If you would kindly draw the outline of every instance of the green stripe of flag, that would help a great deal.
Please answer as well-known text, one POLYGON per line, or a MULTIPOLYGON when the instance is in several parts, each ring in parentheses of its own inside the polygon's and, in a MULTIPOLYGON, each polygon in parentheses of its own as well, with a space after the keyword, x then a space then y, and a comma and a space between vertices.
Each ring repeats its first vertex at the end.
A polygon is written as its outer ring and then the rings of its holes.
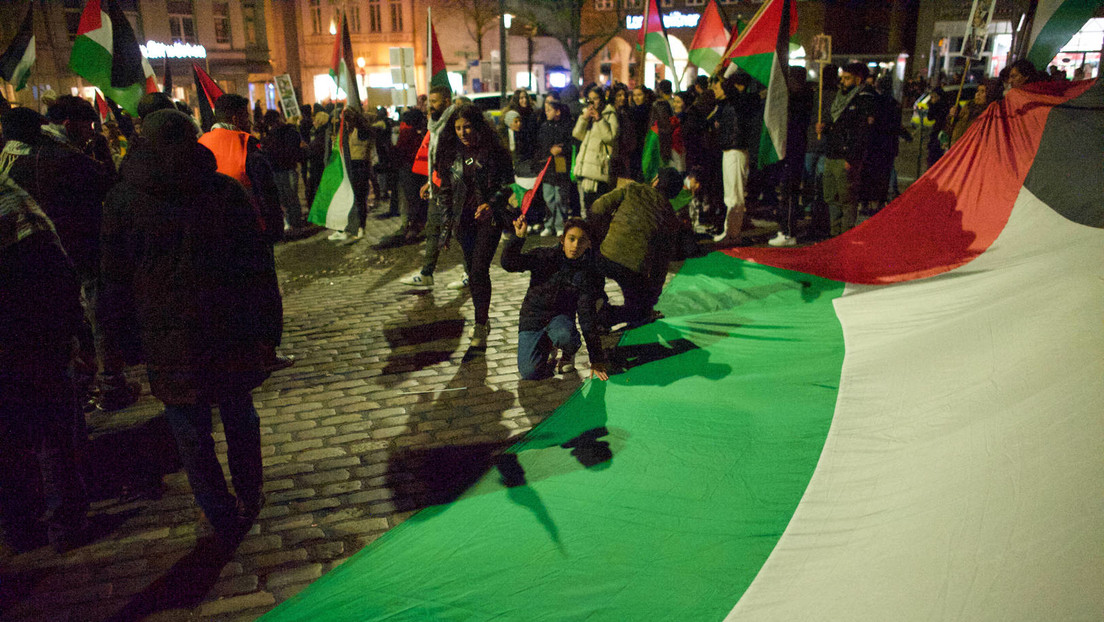
MULTIPOLYGON (((358 620, 721 620, 750 584, 785 530, 818 462, 833 415, 844 352, 843 335, 832 304, 843 284, 714 255, 688 261, 666 290, 659 306, 668 318, 625 334, 619 353, 632 367, 606 382, 590 381, 507 453, 517 458, 503 458, 457 500, 419 512, 267 615, 268 622, 358 620), (503 471, 517 486, 503 484, 503 471)), ((433 464, 434 450, 416 452, 425 464, 433 464)), ((447 448, 440 455, 457 455, 463 448, 447 448)), ((453 465, 441 463, 442 479, 453 465)))
POLYGON ((333 230, 345 230, 354 200, 352 187, 348 177, 339 145, 335 143, 325 167, 308 216, 308 221, 333 230))
POLYGON ((114 101, 122 108, 136 115, 138 101, 146 91, 145 83, 138 83, 122 88, 111 86, 112 53, 88 36, 79 36, 74 40, 70 63, 70 68, 89 82, 97 86, 106 96, 114 101))

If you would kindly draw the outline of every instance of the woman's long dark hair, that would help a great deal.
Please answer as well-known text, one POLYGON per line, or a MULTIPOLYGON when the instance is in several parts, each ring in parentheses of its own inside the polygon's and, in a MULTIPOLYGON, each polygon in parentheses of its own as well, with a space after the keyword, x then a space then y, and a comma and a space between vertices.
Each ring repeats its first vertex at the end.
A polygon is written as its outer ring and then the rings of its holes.
POLYGON ((457 109, 451 117, 446 128, 442 129, 437 148, 435 166, 439 174, 446 172, 453 164, 457 156, 464 147, 455 133, 455 124, 457 120, 464 119, 472 124, 475 138, 474 148, 481 155, 497 161, 501 159, 510 163, 511 156, 499 139, 494 129, 489 125, 480 109, 471 104, 466 104, 457 109))

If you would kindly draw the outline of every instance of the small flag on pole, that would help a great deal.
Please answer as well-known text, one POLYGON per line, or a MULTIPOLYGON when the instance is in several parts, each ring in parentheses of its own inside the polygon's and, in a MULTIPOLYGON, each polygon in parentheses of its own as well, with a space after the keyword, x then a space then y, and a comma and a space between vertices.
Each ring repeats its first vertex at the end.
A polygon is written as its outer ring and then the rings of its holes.
POLYGON ((222 90, 212 78, 197 64, 193 63, 193 77, 196 88, 202 128, 207 132, 214 123, 214 105, 218 98, 224 94, 222 90))
POLYGON ((726 56, 732 59, 732 63, 725 71, 726 76, 734 73, 738 67, 765 86, 766 95, 764 107, 763 126, 759 148, 758 163, 761 168, 785 158, 788 99, 787 79, 789 39, 797 30, 797 12, 792 0, 768 0, 751 21, 743 34, 726 56))
POLYGON ((137 103, 144 93, 156 91, 156 82, 152 68, 142 55, 133 30, 125 15, 113 0, 106 0, 107 12, 101 9, 101 0, 89 0, 81 16, 69 63, 70 69, 91 83, 133 115, 137 115, 137 103))
POLYGON ((33 32, 33 1, 28 6, 27 13, 19 30, 7 48, 0 57, 0 77, 13 85, 16 91, 22 90, 26 85, 30 72, 35 60, 35 38, 33 32))
POLYGON ((427 24, 428 40, 427 45, 430 53, 427 57, 427 74, 429 77, 428 84, 430 89, 436 86, 440 86, 451 87, 447 75, 447 67, 439 45, 435 30, 432 23, 431 10, 427 14, 427 24))
POLYGON ((688 56, 689 61, 697 67, 711 72, 719 64, 729 38, 729 34, 725 26, 715 0, 710 0, 703 13, 691 44, 688 56))
POLYGON ((526 215, 537 193, 541 187, 544 177, 552 162, 553 158, 549 157, 541 171, 536 178, 533 187, 527 191, 522 199, 520 209, 522 215, 526 215))
POLYGON ((95 95, 95 106, 100 117, 101 122, 106 122, 110 117, 111 112, 109 106, 102 96, 99 90, 97 88, 95 95))
POLYGON ((645 10, 644 23, 638 33, 637 44, 638 49, 642 48, 644 52, 653 54, 660 62, 674 70, 673 58, 662 20, 662 15, 655 0, 648 0, 648 5, 645 10))

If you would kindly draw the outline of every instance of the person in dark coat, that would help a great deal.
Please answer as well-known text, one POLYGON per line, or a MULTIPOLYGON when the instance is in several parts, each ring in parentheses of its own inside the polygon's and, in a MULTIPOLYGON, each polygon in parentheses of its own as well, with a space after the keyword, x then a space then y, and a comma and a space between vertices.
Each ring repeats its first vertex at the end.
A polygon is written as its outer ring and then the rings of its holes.
MULTIPOLYGON (((128 383, 124 374, 124 361, 121 352, 105 350, 93 312, 100 287, 100 234, 102 203, 114 178, 114 166, 101 164, 83 154, 71 143, 58 141, 52 135, 42 132, 46 118, 27 108, 16 108, 3 117, 2 122, 6 136, 11 139, 0 155, 0 171, 4 171, 21 187, 29 193, 54 224, 58 236, 78 275, 87 307, 88 326, 80 332, 83 358, 91 364, 76 366, 77 383, 87 394, 83 400, 86 407, 112 411, 128 406, 137 400, 141 387, 128 383), (101 367, 97 380, 97 358, 101 367)), ((66 134, 81 135, 85 126, 90 127, 96 113, 86 101, 66 96, 54 107, 55 119, 66 134)))
POLYGON ((284 211, 286 228, 293 231, 301 230, 305 224, 298 192, 298 174, 296 168, 303 156, 304 143, 297 128, 293 125, 285 123, 281 114, 273 109, 265 112, 265 123, 268 131, 262 142, 261 147, 271 163, 280 203, 284 211))
POLYGON ((398 139, 392 150, 396 181, 392 191, 392 203, 399 195, 403 199, 402 220, 400 227, 394 234, 385 237, 379 242, 379 247, 391 247, 415 242, 425 226, 427 217, 428 201, 420 195, 420 188, 427 182, 427 177, 413 172, 412 167, 426 131, 427 120, 424 112, 417 107, 409 107, 400 116, 398 139))
POLYGON ((874 88, 863 83, 870 72, 864 63, 854 62, 847 65, 841 70, 840 87, 831 105, 830 114, 817 125, 817 131, 825 137, 825 168, 823 186, 825 200, 831 211, 831 235, 839 235, 854 227, 856 223, 862 170, 870 146, 872 129, 875 119, 878 96, 874 88))
POLYGON ((583 343, 575 324, 577 315, 587 344, 592 374, 602 380, 608 380, 607 360, 602 344, 597 309, 605 301, 604 280, 591 259, 589 228, 584 220, 574 218, 566 220, 559 246, 534 248, 527 252, 521 252, 528 229, 525 217, 521 216, 513 222, 513 235, 508 238, 501 257, 502 268, 508 272, 531 272, 529 287, 523 300, 519 318, 518 357, 519 372, 523 379, 536 380, 546 378, 552 374, 555 349, 563 351, 555 370, 561 373, 569 373, 575 369, 574 358, 583 343))
POLYGON ((5 174, 0 173, 0 397, 0 518, 6 543, 17 552, 32 550, 47 540, 60 552, 81 544, 87 532, 86 512, 89 504, 77 459, 79 445, 86 440, 84 421, 68 371, 74 341, 82 322, 79 281, 49 219, 29 195, 5 174))
POLYGON ((263 503, 259 422, 250 392, 268 376, 267 366, 282 328, 282 311, 271 245, 263 239, 256 214, 242 185, 217 171, 213 153, 197 143, 197 128, 185 114, 167 110, 153 113, 143 123, 144 144, 134 151, 105 204, 102 240, 102 293, 98 310, 106 338, 119 333, 131 300, 142 338, 152 393, 162 401, 195 497, 218 538, 232 544, 251 524, 263 503), (211 436, 211 413, 217 404, 225 432, 234 495, 228 491, 211 436))

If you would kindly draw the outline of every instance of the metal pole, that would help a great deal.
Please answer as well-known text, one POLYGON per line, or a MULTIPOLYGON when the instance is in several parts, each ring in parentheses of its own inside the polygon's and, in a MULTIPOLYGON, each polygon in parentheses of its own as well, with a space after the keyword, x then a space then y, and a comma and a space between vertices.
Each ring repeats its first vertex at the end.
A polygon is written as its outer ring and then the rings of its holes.
POLYGON ((527 38, 527 73, 528 71, 527 84, 528 88, 535 94, 537 89, 533 75, 533 35, 532 26, 530 26, 527 38))
POLYGON ((508 70, 507 66, 506 31, 506 0, 499 0, 500 18, 500 42, 500 106, 504 109, 508 101, 507 95, 508 87, 507 80, 508 70))

